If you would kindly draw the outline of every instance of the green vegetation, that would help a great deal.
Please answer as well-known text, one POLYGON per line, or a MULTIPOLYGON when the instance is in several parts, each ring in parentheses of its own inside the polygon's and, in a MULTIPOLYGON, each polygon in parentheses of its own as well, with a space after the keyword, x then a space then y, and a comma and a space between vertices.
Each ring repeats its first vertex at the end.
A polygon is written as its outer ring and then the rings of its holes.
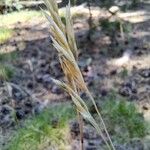
POLYGON ((20 0, 0 0, 0 5, 3 9, 0 10, 0 13, 5 13, 13 11, 15 9, 16 10, 20 10, 22 7, 23 6, 18 3, 20 0))
POLYGON ((14 51, 10 53, 0 53, 0 62, 7 62, 16 60, 16 59, 18 55, 19 54, 15 51, 14 51))
POLYGON ((123 67, 120 73, 120 77, 124 78, 128 76, 129 73, 127 68, 125 67, 123 67))
POLYGON ((12 78, 14 74, 14 70, 9 66, 4 64, 0 64, 0 80, 8 80, 12 78))
POLYGON ((38 17, 42 16, 41 13, 41 11, 35 11, 31 10, 33 11, 23 10, 25 11, 14 12, 3 15, 0 15, 0 21, 1 19, 0 26, 7 26, 11 24, 14 24, 18 22, 24 22, 34 17, 38 17))
MULTIPOLYGON (((75 118, 75 111, 72 107, 70 103, 66 103, 64 104, 59 104, 51 106, 45 110, 40 114, 33 117, 25 121, 24 126, 17 131, 14 135, 11 141, 8 145, 7 150, 28 150, 26 149, 35 150, 41 150, 50 148, 54 148, 62 150, 67 150, 65 149, 69 146, 68 139, 69 129, 68 124, 69 120, 75 118)), ((138 112, 134 104, 123 100, 118 101, 111 99, 115 97, 111 95, 110 99, 106 98, 108 99, 101 105, 101 112, 106 123, 109 133, 111 133, 113 140, 118 142, 121 143, 125 143, 130 141, 131 139, 145 137, 147 131, 145 122, 144 121, 142 114, 138 113, 138 112)))
POLYGON ((5 42, 10 38, 11 38, 13 34, 13 30, 12 29, 4 28, 0 28, 0 44, 5 42))
POLYGON ((100 23, 100 24, 103 30, 109 32, 107 33, 112 32, 113 35, 114 33, 114 31, 119 31, 120 33, 120 26, 122 23, 122 26, 123 32, 127 32, 127 33, 131 31, 132 27, 130 23, 126 22, 121 23, 119 20, 114 21, 112 22, 107 19, 103 19, 105 20, 101 20, 100 23))
POLYGON ((106 102, 102 104, 102 113, 105 119, 107 125, 107 129, 116 137, 113 138, 117 140, 117 141, 122 143, 127 142, 132 138, 137 138, 144 137, 146 134, 146 127, 144 119, 142 115, 143 114, 138 113, 138 112, 134 104, 123 100, 118 101, 113 99, 108 99, 110 100, 106 100, 106 102))
MULTIPOLYGON (((61 150, 65 150, 68 146, 69 144, 67 138, 69 130, 68 125, 68 121, 73 118, 75 118, 75 111, 72 107, 70 103, 67 103, 63 104, 58 104, 50 107, 40 114, 27 120, 24 124, 24 127, 19 129, 14 136, 11 141, 7 149, 10 150, 28 150, 26 149, 35 150, 42 150, 43 148, 47 149, 53 147, 61 150)), ((134 104, 123 100, 118 101, 107 99, 101 106, 101 111, 109 132, 112 136, 114 141, 116 141, 120 143, 125 143, 130 141, 131 139, 144 137, 145 136, 147 131, 145 123, 142 114, 138 113, 138 112, 134 104)))
POLYGON ((8 62, 14 62, 12 61, 16 60, 17 56, 18 53, 16 52, 13 52, 9 53, 0 53, 0 79, 3 80, 8 80, 12 78, 14 74, 15 71, 14 70, 11 65, 8 65, 8 62))
POLYGON ((19 129, 14 136, 7 149, 10 150, 28 150, 26 149, 35 150, 39 150, 48 149, 48 147, 52 148, 53 146, 58 148, 61 150, 66 150, 67 145, 68 147, 67 134, 68 130, 69 130, 67 122, 71 119, 75 117, 74 111, 72 107, 69 103, 64 103, 66 104, 61 103, 63 104, 58 104, 54 106, 52 106, 47 109, 42 113, 28 120, 24 123, 24 127, 19 129))
POLYGON ((102 29, 108 31, 108 32, 111 31, 111 32, 115 30, 118 31, 120 30, 120 22, 119 21, 111 22, 109 20, 105 19, 100 21, 102 29))
POLYGON ((131 0, 129 1, 122 6, 122 10, 124 11, 128 11, 127 10, 136 8, 140 3, 142 1, 138 0, 131 0))
POLYGON ((114 5, 115 5, 115 4, 114 0, 103 0, 101 3, 102 6, 108 8, 114 5))

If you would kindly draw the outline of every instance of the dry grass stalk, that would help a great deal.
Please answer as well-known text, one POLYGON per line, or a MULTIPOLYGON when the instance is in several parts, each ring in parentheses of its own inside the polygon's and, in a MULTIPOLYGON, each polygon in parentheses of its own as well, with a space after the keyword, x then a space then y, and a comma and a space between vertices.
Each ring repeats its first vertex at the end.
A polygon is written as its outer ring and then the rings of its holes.
POLYGON ((113 149, 114 150, 115 149, 108 133, 100 113, 91 94, 90 93, 84 81, 83 77, 79 68, 76 61, 77 59, 77 48, 74 33, 70 10, 70 3, 66 8, 66 26, 63 24, 59 16, 58 11, 58 7, 56 1, 52 0, 45 0, 45 3, 49 11, 50 15, 44 11, 43 12, 48 20, 50 24, 50 26, 51 38, 53 42, 53 46, 55 47, 58 52, 60 62, 64 73, 67 79, 68 83, 66 84, 54 79, 53 80, 56 84, 60 86, 67 92, 68 92, 72 99, 78 111, 83 117, 84 118, 90 122, 96 130, 101 136, 106 144, 109 150, 113 149), (95 107, 96 110, 102 124, 102 126, 99 126, 99 125, 90 113, 85 102, 84 101, 78 94, 81 90, 82 91, 86 92, 95 107), (106 139, 102 131, 103 130, 104 130, 109 140, 109 143, 106 139))

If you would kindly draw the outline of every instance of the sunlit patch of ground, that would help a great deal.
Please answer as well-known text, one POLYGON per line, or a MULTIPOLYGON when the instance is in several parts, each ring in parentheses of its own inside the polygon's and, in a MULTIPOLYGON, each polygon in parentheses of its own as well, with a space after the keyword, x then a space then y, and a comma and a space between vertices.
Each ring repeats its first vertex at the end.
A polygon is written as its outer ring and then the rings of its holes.
POLYGON ((119 67, 123 67, 123 66, 127 68, 128 70, 132 70, 133 68, 133 66, 135 66, 139 69, 146 68, 150 67, 150 54, 141 56, 139 57, 135 57, 131 58, 133 57, 129 55, 131 54, 127 54, 125 55, 121 56, 123 57, 113 59, 108 61, 108 64, 113 65, 119 67))
POLYGON ((146 11, 141 10, 141 11, 128 12, 124 13, 120 13, 119 16, 121 18, 125 20, 126 21, 128 21, 132 23, 138 23, 142 22, 147 21, 150 19, 150 13, 146 11))
MULTIPOLYGON (((88 7, 84 4, 81 5, 72 7, 71 8, 71 12, 73 19, 77 19, 81 18, 79 19, 84 19, 89 17, 89 11, 88 7)), ((110 16, 110 13, 104 9, 101 8, 101 11, 99 7, 91 7, 91 10, 92 18, 97 20, 99 17, 106 17, 110 16)), ((61 17, 65 17, 66 10, 64 9, 66 8, 60 8, 59 13, 61 17)))
POLYGON ((0 21, 1 19, 0 26, 0 27, 3 26, 9 26, 18 22, 24 22, 31 19, 35 17, 39 17, 41 16, 41 12, 39 11, 30 11, 26 10, 28 11, 23 11, 10 13, 5 15, 0 15, 0 21))

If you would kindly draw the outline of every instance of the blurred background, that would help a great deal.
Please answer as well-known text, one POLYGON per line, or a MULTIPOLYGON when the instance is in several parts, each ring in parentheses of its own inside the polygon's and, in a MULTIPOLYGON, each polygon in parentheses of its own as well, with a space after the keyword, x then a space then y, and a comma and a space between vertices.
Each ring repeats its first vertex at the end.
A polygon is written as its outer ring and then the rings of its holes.
MULTIPOLYGON (((94 97, 107 125, 109 131, 115 144, 117 150, 150 150, 150 67, 150 0, 70 0, 71 4, 71 10, 79 56, 78 63, 87 84, 94 97)), ((71 106, 70 97, 61 89, 54 84, 51 79, 51 77, 64 81, 64 76, 59 63, 57 53, 53 47, 50 37, 49 24, 40 10, 40 7, 46 9, 43 0, 0 0, 0 130, 0 149, 15 150, 36 150, 60 150, 79 149, 79 126, 75 116, 75 110, 71 106)), ((96 134, 92 127, 85 123, 84 135, 85 141, 85 150, 97 150, 104 144, 96 134)), ((57 0, 59 8, 59 13, 62 21, 65 25, 65 7, 68 3, 68 0, 57 0)), ((87 98, 85 93, 81 93, 81 97, 86 100, 89 104, 90 111, 94 114, 93 108, 87 98)))

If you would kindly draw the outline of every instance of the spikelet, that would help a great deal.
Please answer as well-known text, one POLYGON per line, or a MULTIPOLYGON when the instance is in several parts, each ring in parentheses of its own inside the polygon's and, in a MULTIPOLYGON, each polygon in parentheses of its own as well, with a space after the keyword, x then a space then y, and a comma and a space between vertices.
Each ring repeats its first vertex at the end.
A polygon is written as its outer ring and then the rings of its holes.
POLYGON ((79 90, 85 90, 86 88, 86 86, 81 73, 79 68, 77 64, 74 56, 72 51, 70 50, 70 46, 68 44, 67 38, 54 21, 44 10, 43 12, 44 14, 50 23, 51 38, 53 42, 53 46, 55 47, 59 54, 59 58, 61 63, 62 68, 66 76, 68 81, 70 84, 71 87, 72 85, 70 81, 70 80, 74 80, 74 81, 76 85, 79 90))
POLYGON ((73 27, 72 18, 71 19, 70 5, 70 1, 67 7, 66 5, 66 29, 67 37, 70 48, 72 50, 72 54, 73 53, 75 58, 77 59, 78 53, 77 52, 77 48, 75 38, 73 27))
POLYGON ((48 10, 49 10, 50 13, 52 18, 59 28, 65 33, 65 29, 64 25, 61 20, 60 17, 56 17, 59 15, 58 11, 58 7, 56 1, 54 0, 44 0, 45 4, 46 5, 48 10))
POLYGON ((74 103, 77 109, 83 117, 85 119, 90 122, 92 126, 96 129, 97 133, 99 133, 107 146, 109 150, 111 150, 111 148, 102 132, 102 130, 98 125, 95 120, 90 113, 86 104, 82 98, 80 98, 80 96, 75 92, 66 84, 57 80, 53 79, 53 82, 64 89, 71 96, 72 100, 74 103))

